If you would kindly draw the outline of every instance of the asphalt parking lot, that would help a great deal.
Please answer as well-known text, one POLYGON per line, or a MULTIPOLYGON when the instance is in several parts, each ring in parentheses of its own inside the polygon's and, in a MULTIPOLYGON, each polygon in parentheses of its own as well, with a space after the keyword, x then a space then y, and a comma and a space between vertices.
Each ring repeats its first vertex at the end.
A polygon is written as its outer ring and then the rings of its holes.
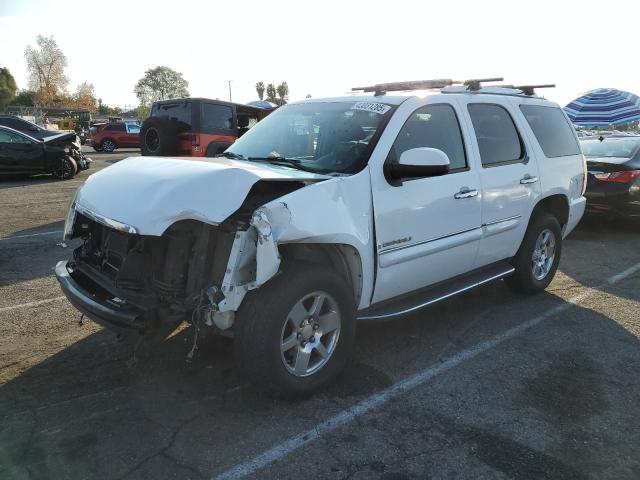
POLYGON ((627 222, 605 223, 598 219, 586 219, 565 243, 560 270, 547 292, 533 297, 516 295, 499 281, 393 323, 360 324, 356 356, 345 374, 327 391, 305 402, 289 403, 262 398, 234 367, 231 340, 215 336, 204 338, 193 362, 185 362, 192 333, 186 328, 163 343, 135 348, 81 317, 62 297, 52 272, 56 261, 70 256, 72 245, 60 245, 60 234, 71 195, 89 174, 136 152, 132 150, 93 154, 93 168, 64 183, 45 177, 0 183, 0 479, 180 479, 251 478, 386 479, 463 478, 640 479, 640 226, 627 222))

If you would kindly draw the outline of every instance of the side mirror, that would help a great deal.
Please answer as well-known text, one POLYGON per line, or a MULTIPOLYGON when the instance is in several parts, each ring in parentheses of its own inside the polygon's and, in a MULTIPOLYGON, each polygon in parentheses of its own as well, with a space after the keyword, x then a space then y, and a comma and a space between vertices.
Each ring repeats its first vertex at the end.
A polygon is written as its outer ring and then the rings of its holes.
POLYGON ((425 147, 420 147, 407 150, 401 154, 398 163, 390 164, 388 172, 391 178, 397 180, 438 176, 449 173, 450 163, 448 156, 442 150, 425 147))

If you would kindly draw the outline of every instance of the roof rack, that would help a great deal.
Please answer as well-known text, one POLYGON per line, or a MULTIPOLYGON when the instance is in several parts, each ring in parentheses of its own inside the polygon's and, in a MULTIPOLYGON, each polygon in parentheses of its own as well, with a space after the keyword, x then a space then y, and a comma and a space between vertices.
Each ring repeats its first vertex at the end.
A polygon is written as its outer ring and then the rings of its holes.
POLYGON ((350 90, 354 91, 373 92, 375 96, 379 96, 391 91, 421 90, 436 89, 440 89, 454 85, 464 85, 470 90, 479 90, 481 87, 481 83, 490 82, 503 81, 503 77, 496 77, 494 78, 472 79, 463 81, 448 79, 437 79, 413 81, 396 82, 376 84, 371 86, 361 87, 355 87, 350 90))
POLYGON ((554 88, 557 86, 554 84, 538 84, 536 85, 499 85, 499 87, 504 88, 509 88, 516 89, 522 91, 525 96, 531 96, 535 95, 535 88, 554 88))

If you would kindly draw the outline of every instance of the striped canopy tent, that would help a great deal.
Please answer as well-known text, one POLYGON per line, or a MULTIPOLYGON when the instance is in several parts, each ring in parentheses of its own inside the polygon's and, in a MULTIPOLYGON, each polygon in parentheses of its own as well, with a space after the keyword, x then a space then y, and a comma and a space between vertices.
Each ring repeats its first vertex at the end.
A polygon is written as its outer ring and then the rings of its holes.
POLYGON ((640 120, 640 98, 632 93, 615 89, 607 88, 602 88, 590 91, 565 106, 564 109, 572 123, 579 126, 604 126, 620 124, 625 124, 633 121, 640 120))

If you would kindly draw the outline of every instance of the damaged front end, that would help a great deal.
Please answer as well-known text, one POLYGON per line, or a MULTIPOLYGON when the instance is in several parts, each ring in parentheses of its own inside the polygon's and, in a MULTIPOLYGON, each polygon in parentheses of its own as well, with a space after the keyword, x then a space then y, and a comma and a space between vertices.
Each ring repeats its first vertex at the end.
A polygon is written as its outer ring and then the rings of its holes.
POLYGON ((93 160, 83 154, 81 150, 81 141, 75 132, 69 132, 44 138, 43 141, 48 157, 50 157, 52 161, 58 160, 61 156, 67 155, 72 158, 73 158, 79 170, 84 170, 88 169, 93 160))
POLYGON ((214 326, 223 331, 233 326, 235 313, 247 292, 262 285, 278 272, 280 259, 272 225, 272 221, 287 222, 288 211, 285 205, 267 210, 259 207, 266 202, 303 186, 303 182, 259 182, 254 187, 240 209, 219 225, 193 220, 180 220, 172 225, 160 236, 140 234, 135 227, 102 217, 73 202, 65 227, 65 239, 80 238, 82 243, 74 252, 70 260, 57 263, 56 273, 64 293, 75 307, 94 321, 119 332, 133 332, 152 337, 166 337, 183 321, 214 326))

